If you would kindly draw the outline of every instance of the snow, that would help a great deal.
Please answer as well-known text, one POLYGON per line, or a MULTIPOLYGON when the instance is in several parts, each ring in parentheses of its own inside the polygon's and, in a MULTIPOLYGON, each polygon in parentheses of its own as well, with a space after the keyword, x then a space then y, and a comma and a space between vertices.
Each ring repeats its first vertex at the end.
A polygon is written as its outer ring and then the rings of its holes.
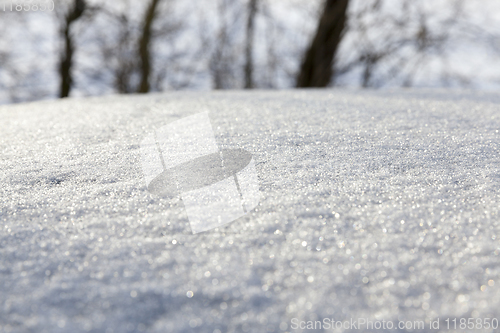
POLYGON ((450 318, 500 318, 499 242, 500 120, 498 94, 469 91, 392 90, 388 91, 324 90, 291 90, 287 91, 179 92, 141 96, 116 96, 0 106, 0 144, 0 222, 0 332, 280 332, 292 330, 292 319, 308 320, 364 318, 391 321, 426 321, 450 318), (244 149, 253 155, 261 192, 259 205, 252 212, 221 228, 193 235, 181 199, 167 200, 147 192, 142 172, 140 144, 147 134, 169 123, 208 109, 219 149, 244 149))

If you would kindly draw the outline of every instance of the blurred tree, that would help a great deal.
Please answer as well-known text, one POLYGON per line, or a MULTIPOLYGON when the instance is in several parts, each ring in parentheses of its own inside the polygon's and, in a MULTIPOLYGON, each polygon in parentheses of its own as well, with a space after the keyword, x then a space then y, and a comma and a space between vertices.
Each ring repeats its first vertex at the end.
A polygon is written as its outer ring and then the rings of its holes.
POLYGON ((114 47, 110 45, 103 46, 102 49, 106 59, 112 58, 115 55, 118 65, 114 74, 114 85, 119 93, 130 93, 134 90, 131 86, 131 77, 135 69, 135 59, 129 56, 127 50, 131 42, 132 34, 130 20, 127 14, 121 13, 117 15, 118 34, 116 37, 116 43, 114 43, 114 47))
POLYGON ((179 55, 174 52, 157 54, 158 50, 164 51, 168 49, 175 38, 182 30, 184 22, 172 15, 175 0, 150 0, 146 4, 123 0, 107 4, 102 11, 104 20, 99 23, 112 28, 105 30, 101 29, 96 32, 97 37, 98 49, 101 54, 105 69, 105 76, 110 77, 112 88, 119 93, 144 93, 162 90, 164 82, 170 80, 166 72, 172 67, 178 66, 177 62, 179 55))
MULTIPOLYGON (((463 16, 463 0, 449 0, 433 7, 432 2, 408 0, 366 0, 352 2, 345 34, 334 69, 335 76, 334 80, 337 84, 348 77, 351 82, 355 76, 359 76, 359 86, 376 88, 386 85, 392 85, 409 87, 413 85, 424 77, 422 69, 430 66, 434 67, 432 76, 435 81, 441 80, 441 85, 447 85, 446 80, 455 81, 462 85, 466 84, 466 80, 456 71, 446 70, 447 60, 454 51, 454 46, 463 42, 463 36, 470 33, 470 29, 459 30, 459 23, 463 16)), ((430 85, 428 76, 424 85, 430 85)))
POLYGON ((218 28, 214 36, 212 31, 208 37, 203 36, 202 39, 208 39, 213 46, 209 62, 209 67, 214 89, 227 89, 241 87, 241 76, 239 72, 243 66, 238 63, 241 58, 242 52, 238 44, 241 40, 242 24, 244 11, 242 10, 241 1, 237 0, 219 0, 217 4, 217 21, 218 28))
POLYGON ((335 54, 344 34, 342 34, 346 20, 346 13, 348 5, 348 0, 326 0, 322 14, 313 40, 306 52, 297 78, 296 87, 325 87, 330 83, 333 72, 333 63, 335 58, 335 54))
POLYGON ((72 25, 83 15, 87 5, 85 0, 74 0, 72 7, 69 10, 64 16, 60 33, 64 41, 64 46, 60 56, 59 66, 60 84, 60 88, 59 97, 61 98, 68 97, 73 83, 72 73, 73 59, 75 48, 71 32, 72 25))
POLYGON ((160 0, 151 0, 146 11, 143 23, 141 36, 139 42, 139 56, 140 62, 139 69, 141 78, 138 90, 139 93, 146 93, 150 91, 151 58, 150 49, 150 45, 152 37, 152 26, 157 15, 157 10, 160 0))
POLYGON ((245 82, 244 86, 246 89, 250 89, 254 87, 253 70, 253 46, 255 18, 257 11, 257 0, 249 0, 248 5, 248 14, 246 30, 245 60, 245 69, 244 67, 245 82))

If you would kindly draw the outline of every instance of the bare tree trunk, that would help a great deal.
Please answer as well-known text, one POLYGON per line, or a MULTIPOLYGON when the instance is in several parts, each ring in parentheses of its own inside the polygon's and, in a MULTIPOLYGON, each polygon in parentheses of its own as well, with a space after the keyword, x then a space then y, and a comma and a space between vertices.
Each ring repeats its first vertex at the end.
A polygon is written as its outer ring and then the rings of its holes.
POLYGON ((226 81, 223 76, 227 76, 227 72, 225 67, 227 66, 227 59, 225 59, 224 49, 227 47, 228 39, 228 25, 225 18, 227 10, 227 5, 225 0, 220 0, 218 6, 218 21, 221 25, 215 42, 214 51, 211 57, 209 65, 212 76, 213 84, 215 90, 224 89, 226 85, 226 81))
POLYGON ((126 14, 121 14, 118 18, 120 28, 119 32, 118 43, 116 48, 118 48, 112 52, 116 52, 119 65, 116 69, 114 73, 115 79, 115 86, 119 93, 124 94, 130 93, 136 90, 131 86, 130 79, 136 65, 134 61, 128 56, 127 51, 127 46, 130 46, 131 32, 129 19, 126 14), (126 57, 122 54, 127 54, 126 57))
POLYGON ((142 31, 142 35, 140 39, 139 44, 140 71, 141 79, 138 91, 140 93, 148 93, 150 90, 151 59, 150 48, 149 50, 150 45, 152 30, 152 26, 157 14, 156 11, 159 4, 161 0, 151 0, 145 15, 143 25, 142 31))
POLYGON ((329 83, 333 74, 333 65, 335 54, 342 38, 342 33, 346 20, 346 13, 349 0, 326 0, 323 12, 321 16, 315 36, 310 46, 305 55, 297 80, 296 87, 326 87, 329 83))
POLYGON ((70 29, 73 23, 79 19, 84 13, 86 6, 85 0, 75 0, 73 6, 66 15, 61 32, 64 39, 64 49, 61 55, 60 59, 59 72, 61 80, 60 93, 60 98, 68 97, 72 86, 73 81, 71 71, 73 63, 74 45, 70 29))
POLYGON ((254 87, 253 74, 253 49, 254 29, 254 25, 255 17, 257 10, 257 0, 249 0, 248 7, 248 17, 246 31, 245 64, 244 70, 245 78, 245 89, 250 89, 254 87))

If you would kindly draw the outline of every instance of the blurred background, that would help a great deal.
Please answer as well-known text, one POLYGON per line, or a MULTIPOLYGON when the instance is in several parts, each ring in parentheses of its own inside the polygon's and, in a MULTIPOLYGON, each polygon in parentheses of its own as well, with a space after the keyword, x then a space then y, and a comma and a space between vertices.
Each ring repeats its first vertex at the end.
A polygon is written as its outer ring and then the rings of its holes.
POLYGON ((352 87, 361 88, 414 87, 459 87, 485 90, 500 89, 500 1, 496 0, 140 0, 58 0, 0 0, 0 104, 14 103, 71 96, 90 96, 123 93, 142 93, 177 90, 244 89, 282 89, 298 87, 352 87))

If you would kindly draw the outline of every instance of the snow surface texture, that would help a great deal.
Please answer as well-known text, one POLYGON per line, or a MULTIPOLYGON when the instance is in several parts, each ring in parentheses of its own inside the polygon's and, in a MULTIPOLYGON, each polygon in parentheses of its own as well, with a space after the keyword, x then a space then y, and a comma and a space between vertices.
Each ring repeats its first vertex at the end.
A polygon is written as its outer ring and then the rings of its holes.
POLYGON ((500 151, 500 95, 461 92, 312 90, 308 91, 181 93, 65 100, 0 107, 0 175, 1 185, 0 228, 0 331, 5 332, 242 332, 278 332, 291 330, 291 318, 306 320, 365 318, 372 320, 425 320, 436 318, 459 317, 500 318, 500 151), (140 165, 140 141, 151 131, 180 118, 208 109, 220 149, 245 149, 253 155, 260 182, 261 202, 252 212, 222 228, 193 235, 181 200, 166 200, 147 192, 140 165))

